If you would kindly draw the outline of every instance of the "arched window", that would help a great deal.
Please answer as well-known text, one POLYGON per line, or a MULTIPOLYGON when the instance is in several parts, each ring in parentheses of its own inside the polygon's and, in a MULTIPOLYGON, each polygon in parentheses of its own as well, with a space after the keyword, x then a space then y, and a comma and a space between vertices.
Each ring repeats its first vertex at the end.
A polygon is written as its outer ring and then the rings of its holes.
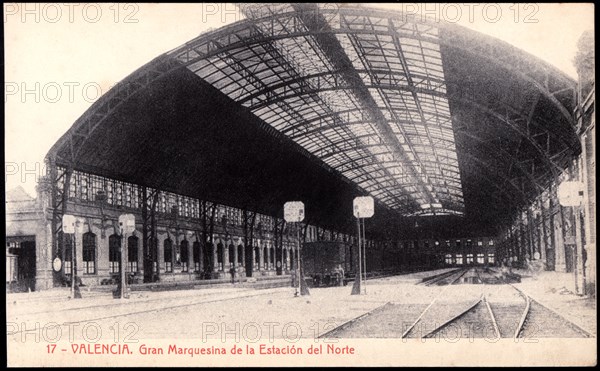
POLYGON ((272 269, 275 265, 275 250, 272 246, 270 249, 270 263, 272 269))
POLYGON ((469 265, 469 264, 473 264, 473 254, 470 253, 466 255, 466 264, 469 265))
POLYGON ((228 260, 230 264, 230 266, 233 266, 235 261, 235 248, 233 244, 230 244, 228 248, 228 256, 229 254, 228 260))
POLYGON ((172 260, 173 252, 172 243, 171 239, 166 239, 164 242, 164 256, 165 268, 165 272, 168 273, 172 272, 172 260))
POLYGON ((83 274, 96 274, 96 235, 90 232, 83 234, 83 274))
POLYGON ((479 264, 483 265, 485 262, 485 254, 481 253, 478 253, 477 256, 477 264, 479 264))
POLYGON ((448 265, 452 265, 453 263, 453 261, 452 254, 446 254, 445 257, 445 263, 448 265))
POLYGON ((295 253, 294 249, 290 249, 289 254, 290 252, 290 269, 295 269, 295 253))
POLYGON ((208 272, 212 271, 214 262, 213 261, 213 257, 214 245, 211 243, 204 243, 202 247, 203 268, 207 272, 208 272))
MULTIPOLYGON (((64 251, 64 275, 68 275, 72 274, 72 248, 73 242, 71 236, 71 234, 68 234, 64 235, 64 241, 63 245, 64 251)), ((63 232, 60 232, 61 236, 63 235, 63 232)), ((61 239, 58 240, 61 241, 61 239)))
POLYGON ((119 272, 120 255, 121 237, 118 235, 114 234, 109 237, 109 273, 113 274, 119 272))
POLYGON ((188 272, 188 261, 189 257, 188 252, 188 246, 189 244, 187 240, 182 240, 180 244, 180 256, 181 260, 182 272, 188 272))
POLYGON ((223 270, 223 266, 224 262, 222 261, 224 260, 223 257, 224 251, 222 242, 217 245, 217 258, 218 268, 221 272, 223 270))
POLYGON ((238 260, 238 264, 243 264, 243 247, 242 245, 238 245, 237 250, 238 250, 238 254, 237 258, 238 260))
POLYGON ((129 272, 134 273, 138 273, 138 237, 134 236, 130 236, 128 239, 128 262, 129 272))
POLYGON ((200 254, 200 243, 199 241, 195 241, 193 244, 193 252, 194 264, 194 268, 195 272, 199 272, 200 270, 200 261, 201 263, 200 254))
POLYGON ((264 269, 268 269, 269 268, 268 265, 268 249, 269 248, 265 247, 263 249, 263 263, 264 269))

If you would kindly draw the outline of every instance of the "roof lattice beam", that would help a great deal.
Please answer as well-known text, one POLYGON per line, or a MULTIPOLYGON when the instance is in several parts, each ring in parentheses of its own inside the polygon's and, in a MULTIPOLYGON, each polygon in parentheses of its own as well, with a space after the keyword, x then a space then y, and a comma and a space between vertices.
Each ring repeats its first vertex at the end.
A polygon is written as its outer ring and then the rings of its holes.
MULTIPOLYGON (((430 203, 435 203, 435 198, 427 188, 420 175, 405 152, 401 144, 388 124, 386 119, 363 82, 362 78, 358 75, 344 49, 335 36, 329 33, 318 33, 314 35, 314 39, 319 45, 330 61, 341 73, 342 77, 351 84, 356 97, 359 99, 364 109, 373 119, 375 126, 378 130, 385 138, 384 142, 389 143, 399 156, 406 166, 407 170, 414 179, 417 186, 421 191, 423 197, 430 203)), ((319 14, 315 11, 304 12, 305 7, 316 9, 317 5, 313 4, 293 4, 298 16, 310 31, 331 29, 328 22, 319 14)))

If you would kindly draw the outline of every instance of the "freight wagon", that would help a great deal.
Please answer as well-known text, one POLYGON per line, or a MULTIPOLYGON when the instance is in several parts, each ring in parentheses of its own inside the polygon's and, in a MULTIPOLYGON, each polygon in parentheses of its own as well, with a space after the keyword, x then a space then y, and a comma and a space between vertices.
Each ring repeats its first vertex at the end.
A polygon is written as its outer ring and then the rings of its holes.
POLYGON ((339 284, 339 267, 343 268, 343 283, 345 284, 354 277, 354 268, 357 263, 354 260, 354 254, 353 247, 350 243, 335 241, 318 241, 304 243, 302 249, 302 261, 305 278, 307 282, 311 282, 313 286, 317 287, 322 286, 331 286, 339 284))

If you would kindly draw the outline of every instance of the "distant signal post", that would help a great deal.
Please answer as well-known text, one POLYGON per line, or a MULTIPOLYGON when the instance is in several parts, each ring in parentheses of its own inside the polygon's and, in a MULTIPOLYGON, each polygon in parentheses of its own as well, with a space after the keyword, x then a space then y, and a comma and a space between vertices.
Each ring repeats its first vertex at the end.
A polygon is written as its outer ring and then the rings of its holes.
POLYGON ((62 218, 62 224, 63 234, 72 234, 71 245, 71 298, 76 299, 82 298, 79 287, 77 283, 77 259, 76 255, 77 249, 76 240, 76 236, 80 222, 74 215, 65 214, 62 218))
POLYGON ((284 220, 288 223, 296 223, 298 247, 297 246, 296 273, 296 278, 297 282, 295 296, 302 295, 310 295, 308 288, 304 280, 304 277, 301 266, 301 246, 299 230, 300 232, 300 223, 304 220, 305 214, 304 204, 300 201, 292 201, 284 203, 284 220))
MULTIPOLYGON (((353 202, 353 215, 357 218, 358 240, 358 274, 356 277, 352 290, 352 295, 358 295, 362 294, 363 278, 363 269, 364 271, 364 280, 366 280, 366 258, 364 226, 364 219, 372 217, 374 214, 374 199, 368 195, 363 197, 356 197, 353 202)), ((364 293, 366 294, 366 285, 364 293)))
POLYGON ((584 273, 583 250, 583 246, 581 232, 581 221, 579 217, 581 210, 581 205, 583 200, 585 189, 584 184, 579 181, 563 181, 558 188, 557 193, 559 204, 564 207, 571 207, 576 216, 575 221, 575 269, 573 269, 576 284, 575 287, 577 295, 586 295, 586 279, 584 273))
POLYGON ((135 216, 132 214, 123 214, 119 216, 119 228, 121 236, 120 259, 119 265, 120 271, 120 283, 118 287, 118 297, 121 299, 129 298, 127 291, 127 284, 126 269, 128 252, 126 236, 131 233, 135 231, 135 216))

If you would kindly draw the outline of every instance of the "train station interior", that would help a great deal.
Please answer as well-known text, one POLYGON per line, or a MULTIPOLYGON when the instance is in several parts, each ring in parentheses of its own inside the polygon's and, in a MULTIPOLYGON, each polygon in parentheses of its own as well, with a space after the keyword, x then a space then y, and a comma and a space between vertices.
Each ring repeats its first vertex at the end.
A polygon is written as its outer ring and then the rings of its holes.
MULTIPOLYGON (((255 293, 273 293, 267 310, 283 315, 283 299, 298 282, 299 252, 333 243, 341 246, 333 263, 346 279, 335 281, 331 266, 324 272, 300 272, 314 306, 293 309, 317 314, 335 300, 352 300, 347 312, 328 315, 340 323, 369 312, 371 316, 353 326, 318 331, 324 337, 364 336, 377 323, 394 321, 389 313, 405 313, 411 326, 388 327, 379 337, 418 337, 418 316, 438 289, 466 296, 460 304, 447 304, 446 312, 480 296, 455 283, 478 283, 498 288, 472 316, 496 312, 496 335, 507 338, 531 331, 533 320, 502 326, 512 309, 507 303, 523 299, 534 318, 548 317, 547 310, 575 325, 552 328, 555 335, 595 337, 596 257, 595 246, 595 94, 593 36, 584 33, 576 63, 579 75, 576 81, 551 65, 507 43, 457 25, 408 19, 399 13, 349 5, 333 9, 312 4, 279 4, 268 6, 238 4, 246 19, 202 34, 140 67, 99 98, 50 149, 45 159, 47 173, 39 180, 36 199, 17 189, 6 192, 7 290, 28 315, 26 295, 65 296, 76 285, 83 302, 93 297, 101 306, 115 302, 111 295, 125 273, 130 299, 116 311, 125 313, 181 305, 180 319, 192 312, 190 300, 228 300, 241 297, 247 302, 218 307, 226 315, 242 308, 258 318, 265 303, 255 293), (374 198, 374 216, 358 221, 363 235, 358 234, 352 200, 363 195, 374 198), (306 210, 303 222, 285 222, 284 203, 301 200, 306 210), (119 219, 124 213, 135 216, 134 230, 124 234, 119 219), (350 288, 358 281, 372 301, 361 302, 362 295, 350 296, 350 288), (73 215, 77 221, 74 233, 65 233, 64 215, 73 215), (365 283, 357 269, 363 263, 365 283)), ((85 317, 86 310, 59 314, 85 317)), ((430 328, 420 336, 434 336, 438 328, 430 328)), ((65 304, 67 309, 80 306, 74 299, 65 304)))

